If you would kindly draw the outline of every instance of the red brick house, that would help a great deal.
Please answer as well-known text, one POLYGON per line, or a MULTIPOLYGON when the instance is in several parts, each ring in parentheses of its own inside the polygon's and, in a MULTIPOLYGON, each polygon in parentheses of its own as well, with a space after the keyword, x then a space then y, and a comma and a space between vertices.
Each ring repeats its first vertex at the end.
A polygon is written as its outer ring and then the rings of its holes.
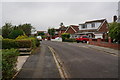
POLYGON ((106 19, 102 19, 100 20, 86 21, 85 23, 81 24, 79 24, 79 29, 78 33, 75 34, 79 35, 87 35, 92 38, 102 38, 106 39, 108 36, 107 37, 108 33, 108 23, 106 19))
POLYGON ((65 32, 67 28, 68 27, 63 26, 59 26, 61 27, 59 29, 55 29, 55 36, 57 37, 61 37, 61 34, 65 32))
POLYGON ((79 26, 75 25, 71 25, 67 27, 63 26, 62 25, 59 29, 55 29, 55 36, 57 37, 61 37, 61 34, 64 33, 70 33, 72 38, 76 32, 77 33, 79 30, 79 26))
POLYGON ((70 33, 71 37, 70 35, 70 38, 76 38, 75 32, 76 34, 79 30, 79 26, 75 25, 70 25, 66 30, 64 33, 70 33))

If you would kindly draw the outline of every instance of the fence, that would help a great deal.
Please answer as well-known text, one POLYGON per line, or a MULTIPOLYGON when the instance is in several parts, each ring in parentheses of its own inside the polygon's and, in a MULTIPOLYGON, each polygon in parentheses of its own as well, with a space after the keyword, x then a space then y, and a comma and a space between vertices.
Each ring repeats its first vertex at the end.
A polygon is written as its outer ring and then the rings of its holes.
POLYGON ((101 38, 95 39, 91 39, 90 37, 89 42, 89 44, 94 45, 105 47, 116 49, 119 49, 120 51, 120 44, 114 43, 112 43, 112 39, 110 39, 109 37, 108 42, 106 42, 102 39, 101 38))

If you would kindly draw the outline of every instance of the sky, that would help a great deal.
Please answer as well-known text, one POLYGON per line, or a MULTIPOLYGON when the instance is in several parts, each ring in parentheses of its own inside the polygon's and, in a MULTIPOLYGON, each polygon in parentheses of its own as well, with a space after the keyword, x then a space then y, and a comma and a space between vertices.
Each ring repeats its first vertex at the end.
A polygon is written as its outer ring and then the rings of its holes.
MULTIPOLYGON (((31 23, 33 27, 34 27, 38 30, 47 30, 49 28, 53 28, 51 27, 58 28, 61 22, 65 23, 63 24, 66 25, 70 25, 74 24, 77 25, 86 21, 94 20, 98 19, 102 19, 106 18, 108 22, 112 22, 113 19, 111 18, 115 15, 117 15, 118 5, 118 3, 116 2, 53 2, 38 2, 34 0, 34 2, 27 2, 29 1, 23 2, 18 2, 14 0, 13 0, 10 2, 9 2, 6 0, 4 0, 2 3, 2 15, 1 14, 0 16, 2 16, 2 22, 1 21, 0 25, 4 25, 6 23, 4 22, 9 22, 13 24, 13 25, 17 25, 27 23, 31 23)), ((0 5, 1 7, 1 2, 0 5)))

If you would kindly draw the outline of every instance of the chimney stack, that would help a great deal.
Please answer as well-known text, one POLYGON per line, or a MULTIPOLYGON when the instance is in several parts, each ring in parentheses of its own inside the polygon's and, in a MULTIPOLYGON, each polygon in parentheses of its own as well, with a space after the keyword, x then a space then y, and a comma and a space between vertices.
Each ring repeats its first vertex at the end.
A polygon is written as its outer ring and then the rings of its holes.
POLYGON ((117 16, 115 16, 117 15, 113 16, 113 22, 116 22, 117 20, 117 16))

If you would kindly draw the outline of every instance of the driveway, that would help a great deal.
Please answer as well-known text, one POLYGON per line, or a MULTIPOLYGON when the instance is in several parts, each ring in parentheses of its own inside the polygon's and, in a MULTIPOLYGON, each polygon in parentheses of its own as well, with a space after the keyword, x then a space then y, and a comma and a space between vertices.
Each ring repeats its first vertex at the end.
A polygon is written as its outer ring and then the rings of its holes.
POLYGON ((28 79, 32 80, 31 79, 35 80, 38 79, 38 80, 44 78, 60 78, 60 75, 57 67, 51 52, 47 46, 42 44, 41 45, 40 49, 39 47, 36 53, 31 55, 30 56, 27 60, 18 74, 15 79, 16 80, 21 80, 19 79, 25 80, 23 79, 27 80, 26 79, 30 80, 28 79))

